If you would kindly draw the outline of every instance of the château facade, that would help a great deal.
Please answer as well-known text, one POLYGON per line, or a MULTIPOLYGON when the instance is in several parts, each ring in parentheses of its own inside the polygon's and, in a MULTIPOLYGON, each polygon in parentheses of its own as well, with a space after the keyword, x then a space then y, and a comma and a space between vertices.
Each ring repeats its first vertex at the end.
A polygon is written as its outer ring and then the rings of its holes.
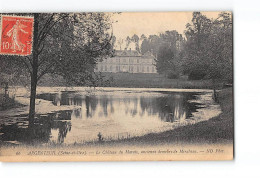
POLYGON ((114 57, 111 57, 97 63, 95 70, 95 72, 108 72, 117 73, 121 72, 132 73, 157 73, 157 72, 155 64, 155 58, 152 54, 151 52, 148 52, 143 55, 138 52, 134 50, 128 50, 124 49, 126 50, 117 50, 115 53, 114 57))

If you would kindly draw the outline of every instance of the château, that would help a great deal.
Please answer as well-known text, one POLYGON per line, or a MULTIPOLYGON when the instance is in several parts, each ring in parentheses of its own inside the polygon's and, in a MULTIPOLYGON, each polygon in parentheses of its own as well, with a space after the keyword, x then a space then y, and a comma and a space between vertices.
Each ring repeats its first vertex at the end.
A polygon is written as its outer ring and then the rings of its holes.
POLYGON ((96 67, 95 72, 108 72, 117 73, 121 72, 130 73, 157 73, 155 62, 156 58, 155 57, 151 52, 147 52, 144 54, 140 54, 138 51, 129 49, 130 50, 124 49, 126 50, 116 50, 114 56, 103 60, 98 62, 96 67))

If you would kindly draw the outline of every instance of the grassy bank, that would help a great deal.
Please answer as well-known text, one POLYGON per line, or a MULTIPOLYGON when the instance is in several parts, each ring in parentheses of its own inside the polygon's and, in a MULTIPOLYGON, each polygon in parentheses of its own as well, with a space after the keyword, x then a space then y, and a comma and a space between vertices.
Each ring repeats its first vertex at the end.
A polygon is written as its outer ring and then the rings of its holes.
MULTIPOLYGON (((102 86, 115 87, 121 87, 144 88, 172 88, 195 89, 212 89, 213 85, 212 80, 187 80, 187 79, 183 77, 179 79, 170 79, 165 77, 165 76, 158 74, 148 74, 140 73, 136 74, 126 73, 102 73, 103 78, 103 82, 102 86)), ((66 86, 68 85, 64 79, 60 76, 57 75, 54 77, 50 75, 47 75, 43 77, 39 83, 39 86, 66 86)), ((216 87, 220 87, 223 85, 220 83, 218 84, 214 84, 218 86, 216 87)))
MULTIPOLYGON (((128 73, 102 73, 104 77, 104 79, 108 79, 111 80, 112 78, 112 82, 110 84, 111 86, 120 87, 125 87, 146 88, 183 88, 188 89, 186 88, 200 89, 202 88, 207 89, 212 88, 213 84, 211 80, 188 80, 184 78, 176 79, 170 79, 165 77, 165 76, 158 74, 150 74, 140 73, 136 74, 128 73)), ((220 87, 223 84, 219 84, 220 87)))
MULTIPOLYGON (((233 140, 234 129, 233 112, 233 99, 232 88, 226 88, 218 92, 218 101, 222 109, 222 113, 218 116, 212 118, 207 121, 200 122, 192 125, 184 126, 172 130, 159 133, 153 133, 138 137, 113 141, 96 142, 92 143, 85 142, 74 145, 79 146, 96 146, 94 145, 103 146, 108 146, 113 145, 117 146, 134 145, 141 145, 139 146, 148 145, 156 145, 158 146, 166 144, 180 144, 185 143, 192 144, 200 144, 204 143, 208 144, 221 143, 231 143, 233 140)), ((62 144, 52 144, 51 142, 50 147, 54 147, 65 146, 62 144)), ((0 141, 0 145, 8 145, 5 143, 0 141)), ((10 145, 16 145, 14 144, 7 144, 10 145)))
POLYGON ((9 109, 24 106, 16 101, 15 100, 14 98, 10 98, 9 96, 5 96, 4 94, 0 94, 0 111, 1 111, 9 109))
POLYGON ((220 115, 210 119, 207 121, 200 122, 192 125, 180 127, 173 130, 160 133, 156 133, 148 134, 144 136, 123 140, 118 141, 106 142, 104 144, 142 144, 152 145, 178 143, 229 143, 233 141, 234 130, 233 111, 233 99, 232 88, 228 88, 221 90, 218 94, 218 98, 222 111, 220 115))

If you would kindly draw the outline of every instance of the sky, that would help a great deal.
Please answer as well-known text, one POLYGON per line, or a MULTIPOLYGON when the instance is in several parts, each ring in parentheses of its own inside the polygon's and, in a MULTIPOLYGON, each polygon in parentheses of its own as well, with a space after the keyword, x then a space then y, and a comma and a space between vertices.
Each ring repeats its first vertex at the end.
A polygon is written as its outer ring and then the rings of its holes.
MULTIPOLYGON (((116 22, 113 25, 113 32, 117 39, 126 39, 127 35, 131 37, 136 34, 140 37, 144 33, 147 37, 150 35, 157 35, 164 32, 168 30, 175 30, 182 34, 184 33, 185 28, 186 24, 191 22, 192 16, 192 12, 124 12, 126 13, 114 14, 111 19, 116 22)), ((220 12, 201 12, 209 18, 216 18, 220 12)), ((128 48, 135 48, 133 42, 128 48)), ((119 45, 117 43, 117 49, 119 49, 119 45)), ((123 50, 125 45, 122 45, 123 50)))

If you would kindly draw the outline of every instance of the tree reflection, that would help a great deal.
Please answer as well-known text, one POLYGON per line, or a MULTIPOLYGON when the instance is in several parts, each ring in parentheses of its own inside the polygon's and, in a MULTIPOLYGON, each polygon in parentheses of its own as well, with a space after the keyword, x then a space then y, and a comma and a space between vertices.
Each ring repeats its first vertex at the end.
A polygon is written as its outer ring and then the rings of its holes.
POLYGON ((58 121, 53 121, 52 125, 52 129, 58 129, 59 133, 58 131, 58 137, 57 142, 61 144, 62 143, 64 143, 64 139, 66 138, 68 132, 71 131, 71 124, 70 122, 58 121))
POLYGON ((193 99, 194 95, 179 93, 174 93, 165 96, 157 97, 153 98, 143 97, 140 98, 140 107, 143 112, 145 111, 150 115, 159 115, 160 119, 166 122, 172 122, 180 120, 187 117, 187 116, 191 116, 191 113, 195 111, 197 109, 193 107, 194 103, 189 103, 188 100, 193 99))
MULTIPOLYGON (((0 133, 4 133, 0 136, 0 141, 16 141, 30 145, 40 144, 47 143, 49 142, 52 135, 51 130, 52 129, 58 129, 58 137, 57 135, 58 140, 57 143, 63 143, 65 138, 66 138, 67 134, 71 129, 71 125, 70 121, 71 117, 71 111, 60 111, 57 113, 53 113, 46 115, 37 115, 36 118, 35 123, 31 123, 30 125, 19 125, 19 123, 9 124, 2 124, 0 128, 0 133), (59 121, 61 120, 67 120, 69 121, 59 121)), ((22 117, 21 118, 25 116, 20 116, 16 118, 22 117)))
POLYGON ((192 112, 196 111, 197 107, 195 105, 197 104, 190 103, 187 101, 194 98, 196 94, 186 93, 165 93, 161 96, 153 97, 154 96, 127 97, 119 98, 112 96, 102 95, 98 97, 94 96, 76 94, 72 92, 65 92, 61 93, 58 93, 54 96, 46 94, 46 96, 42 95, 41 97, 44 99, 48 99, 53 100, 53 103, 63 105, 76 105, 81 106, 81 109, 75 109, 73 112, 76 118, 85 119, 94 117, 97 106, 101 107, 102 111, 98 111, 99 116, 108 117, 108 108, 112 115, 122 103, 122 99, 124 105, 125 115, 129 114, 133 117, 137 115, 138 113, 141 118, 145 112, 149 115, 158 115, 162 121, 168 122, 172 122, 183 119, 183 118, 190 117, 192 112), (114 100, 117 103, 113 103, 114 100))
POLYGON ((64 142, 68 134, 71 130, 73 126, 72 115, 75 120, 93 118, 97 121, 100 116, 108 118, 115 113, 120 113, 124 110, 126 116, 137 117, 141 119, 144 115, 153 116, 158 116, 159 119, 165 122, 172 122, 184 120, 192 115, 198 108, 197 104, 189 101, 195 98, 197 94, 193 93, 164 93, 155 96, 151 95, 142 95, 136 96, 132 95, 120 96, 114 96, 102 95, 98 96, 90 95, 76 94, 72 92, 61 92, 63 93, 51 94, 42 94, 37 96, 38 98, 52 101, 54 105, 74 105, 81 106, 81 108, 70 110, 59 111, 43 115, 37 115, 34 123, 30 125, 20 125, 22 119, 27 120, 28 116, 19 116, 14 119, 15 122, 3 124, 0 128, 0 133, 4 133, 0 137, 0 141, 16 141, 29 144, 41 144, 56 140, 55 142, 60 144, 64 142))
POLYGON ((51 127, 50 123, 46 123, 46 122, 42 124, 30 124, 30 125, 26 127, 22 127, 16 124, 8 125, 2 125, 0 130, 3 135, 1 135, 1 141, 17 141, 22 143, 33 144, 46 143, 49 141, 51 133, 51 127))
POLYGON ((96 98, 94 97, 86 96, 85 99, 86 106, 87 112, 86 110, 87 114, 87 117, 92 117, 94 115, 98 102, 96 98))

